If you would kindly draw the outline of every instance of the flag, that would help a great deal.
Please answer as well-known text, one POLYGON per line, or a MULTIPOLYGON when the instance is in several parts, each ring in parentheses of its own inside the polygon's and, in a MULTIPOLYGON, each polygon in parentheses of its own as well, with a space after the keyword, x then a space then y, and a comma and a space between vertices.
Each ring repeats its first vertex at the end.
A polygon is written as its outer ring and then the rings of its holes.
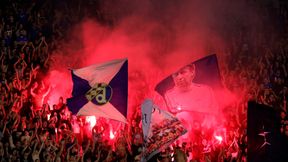
POLYGON ((149 131, 151 120, 151 116, 152 118, 151 113, 152 115, 153 102, 150 100, 146 100, 142 103, 141 107, 142 117, 142 124, 143 134, 144 140, 147 139, 149 131))
POLYGON ((144 141, 144 145, 142 153, 142 161, 147 161, 162 150, 163 149, 168 146, 172 143, 179 137, 187 132, 186 130, 179 120, 175 117, 164 110, 162 110, 156 105, 154 105, 152 101, 147 99, 143 102, 141 106, 142 118, 142 125, 144 141))
POLYGON ((127 58, 122 60, 114 60, 107 62, 93 65, 79 69, 71 70, 73 85, 72 97, 67 100, 67 105, 71 112, 79 116, 89 116, 94 115, 98 117, 103 117, 107 118, 112 119, 126 123, 127 111, 128 82, 128 62, 127 58))
POLYGON ((221 99, 216 98, 220 96, 215 93, 220 91, 223 87, 221 83, 220 75, 219 70, 217 58, 216 54, 213 54, 200 59, 182 67, 166 78, 158 83, 155 88, 158 93, 163 96, 168 107, 170 112, 175 113, 183 111, 197 112, 204 113, 217 114, 219 110, 219 100, 221 99))
POLYGON ((280 113, 273 108, 266 105, 262 105, 255 102, 250 101, 248 104, 247 132, 248 148, 247 160, 253 162, 282 162, 287 161, 288 157, 286 152, 288 147, 287 138, 281 135, 280 130, 280 113))

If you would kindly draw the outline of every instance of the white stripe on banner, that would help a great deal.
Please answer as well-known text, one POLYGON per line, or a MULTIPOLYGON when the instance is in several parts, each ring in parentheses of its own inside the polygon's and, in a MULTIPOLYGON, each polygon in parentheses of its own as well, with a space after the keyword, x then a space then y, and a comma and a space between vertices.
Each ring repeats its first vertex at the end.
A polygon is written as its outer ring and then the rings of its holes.
POLYGON ((79 111, 77 114, 77 116, 89 116, 94 115, 98 117, 101 117, 113 119, 122 122, 127 123, 127 121, 125 117, 110 103, 109 102, 104 105, 98 106, 91 102, 89 102, 83 106, 79 111))
POLYGON ((114 77, 118 72, 124 63, 127 59, 122 59, 120 60, 114 60, 112 61, 99 64, 95 64, 90 66, 79 69, 77 69, 73 70, 74 74, 88 81, 90 86, 92 87, 97 83, 104 83, 109 84, 109 83, 114 77))

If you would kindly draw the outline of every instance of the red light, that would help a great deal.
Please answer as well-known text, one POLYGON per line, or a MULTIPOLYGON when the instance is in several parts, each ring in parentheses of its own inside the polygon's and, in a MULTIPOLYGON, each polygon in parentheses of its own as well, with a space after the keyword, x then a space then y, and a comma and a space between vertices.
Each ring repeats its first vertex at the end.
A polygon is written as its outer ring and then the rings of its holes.
POLYGON ((219 136, 216 135, 214 136, 216 139, 217 140, 219 141, 219 144, 221 144, 223 140, 222 136, 219 136))

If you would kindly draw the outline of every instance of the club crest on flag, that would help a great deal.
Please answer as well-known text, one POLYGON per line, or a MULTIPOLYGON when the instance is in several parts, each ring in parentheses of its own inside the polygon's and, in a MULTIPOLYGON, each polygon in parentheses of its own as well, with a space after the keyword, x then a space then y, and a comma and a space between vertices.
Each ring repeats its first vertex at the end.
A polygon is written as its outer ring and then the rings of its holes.
POLYGON ((96 100, 93 102, 97 105, 103 105, 110 101, 113 92, 111 86, 108 85, 104 83, 97 83, 86 93, 86 97, 88 101, 96 100))

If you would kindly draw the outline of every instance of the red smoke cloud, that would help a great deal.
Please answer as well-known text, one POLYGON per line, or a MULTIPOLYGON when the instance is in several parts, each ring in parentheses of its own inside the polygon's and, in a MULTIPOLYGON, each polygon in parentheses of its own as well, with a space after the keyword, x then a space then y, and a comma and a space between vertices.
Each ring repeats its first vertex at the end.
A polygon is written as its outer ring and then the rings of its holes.
MULTIPOLYGON (((233 28, 227 22, 230 18, 239 19, 239 22, 247 17, 243 11, 248 8, 240 2, 236 2, 233 4, 225 0, 209 3, 196 0, 179 2, 171 0, 159 1, 153 0, 136 2, 127 0, 115 1, 106 0, 100 4, 100 11, 112 21, 112 25, 105 25, 98 23, 96 19, 86 18, 71 28, 66 42, 58 42, 59 50, 52 52, 53 62, 48 80, 57 87, 51 92, 50 100, 53 101, 61 95, 66 98, 71 95, 72 84, 69 69, 74 69, 109 60, 121 58, 128 58, 129 62, 129 105, 140 105, 144 97, 158 98, 153 89, 156 84, 165 77, 174 72, 180 67, 209 54, 217 53, 221 64, 222 55, 225 50, 227 41, 226 37, 233 28), (223 35, 226 31, 227 35, 223 35)), ((251 22, 247 19, 247 23, 251 22)))

